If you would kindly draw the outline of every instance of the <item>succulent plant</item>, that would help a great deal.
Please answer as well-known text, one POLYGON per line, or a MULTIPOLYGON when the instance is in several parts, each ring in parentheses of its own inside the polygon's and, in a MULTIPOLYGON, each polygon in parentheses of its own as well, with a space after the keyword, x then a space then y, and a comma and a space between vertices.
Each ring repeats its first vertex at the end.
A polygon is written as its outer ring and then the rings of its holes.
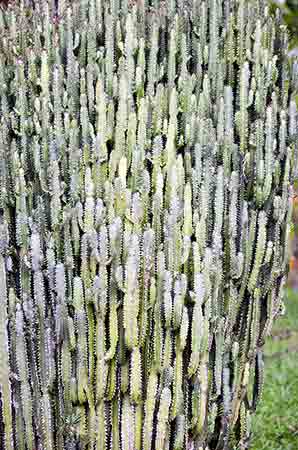
POLYGON ((59 1, 58 7, 45 0, 31 4, 21 1, 0 12, 0 438, 1 450, 204 450, 247 449, 250 443, 250 419, 260 399, 264 377, 263 346, 275 318, 283 311, 283 288, 287 273, 287 246, 291 222, 291 185, 297 173, 297 61, 287 56, 288 34, 277 9, 272 17, 266 0, 104 0, 59 1))

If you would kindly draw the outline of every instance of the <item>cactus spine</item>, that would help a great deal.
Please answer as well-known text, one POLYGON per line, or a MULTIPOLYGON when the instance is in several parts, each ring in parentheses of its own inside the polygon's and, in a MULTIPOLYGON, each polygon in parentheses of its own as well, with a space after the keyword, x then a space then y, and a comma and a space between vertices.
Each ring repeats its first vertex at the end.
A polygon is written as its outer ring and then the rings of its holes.
POLYGON ((291 215, 290 202, 292 179, 297 170, 297 63, 287 57, 288 32, 280 23, 279 10, 271 17, 267 0, 117 0, 59 1, 58 16, 51 1, 35 1, 35 9, 21 1, 0 12, 0 432, 0 448, 4 450, 142 450, 167 450, 248 448, 250 418, 260 399, 264 377, 262 346, 282 308, 291 215))

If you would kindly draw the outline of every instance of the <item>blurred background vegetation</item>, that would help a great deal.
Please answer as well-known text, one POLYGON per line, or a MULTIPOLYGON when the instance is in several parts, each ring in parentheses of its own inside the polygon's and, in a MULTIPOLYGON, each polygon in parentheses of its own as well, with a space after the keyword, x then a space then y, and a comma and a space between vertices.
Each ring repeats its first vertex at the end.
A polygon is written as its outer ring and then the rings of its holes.
MULTIPOLYGON (((252 423, 253 435, 251 446, 251 450, 298 450, 298 179, 294 186, 293 209, 293 225, 291 234, 290 257, 290 271, 288 279, 288 287, 286 293, 285 304, 286 308, 284 316, 277 320, 271 337, 265 345, 265 384, 262 399, 252 423)), ((282 19, 287 25, 290 31, 291 42, 290 49, 293 56, 298 56, 298 0, 276 0, 271 2, 272 14, 277 7, 282 12, 282 19)))
POLYGON ((292 289, 288 289, 285 300, 286 310, 285 315, 276 321, 271 337, 267 342, 265 346, 265 355, 264 359, 265 367, 265 381, 263 393, 261 401, 257 409, 257 414, 253 417, 252 430, 253 433, 251 445, 251 450, 298 450, 298 410, 297 406, 298 400, 298 330, 298 292, 292 289))
MULTIPOLYGON (((256 415, 253 419, 253 437, 251 445, 252 450, 298 450, 298 445, 298 179, 294 185, 293 210, 293 225, 291 235, 288 287, 285 298, 285 315, 276 321, 271 338, 267 342, 265 348, 265 384, 262 398, 256 415)), ((278 6, 282 13, 282 18, 289 28, 291 37, 290 54, 294 57, 298 57, 298 0, 275 0, 272 4, 272 13, 278 6)))
POLYGON ((286 23, 291 33, 291 45, 293 48, 298 47, 298 0, 274 0, 270 3, 272 3, 272 11, 277 8, 281 8, 280 9, 282 13, 284 22, 286 23))

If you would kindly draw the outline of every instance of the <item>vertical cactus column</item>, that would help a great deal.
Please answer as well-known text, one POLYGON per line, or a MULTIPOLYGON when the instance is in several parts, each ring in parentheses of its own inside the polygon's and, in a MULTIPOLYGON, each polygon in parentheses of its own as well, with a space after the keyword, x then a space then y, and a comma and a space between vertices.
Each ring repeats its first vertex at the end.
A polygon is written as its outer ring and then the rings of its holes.
POLYGON ((272 16, 266 0, 109 0, 59 1, 58 10, 46 0, 30 5, 21 1, 0 10, 0 446, 1 450, 208 450, 248 449, 250 438, 250 419, 260 399, 265 375, 262 348, 274 321, 283 309, 283 288, 288 269, 288 242, 291 225, 291 188, 297 168, 297 61, 288 58, 288 35, 277 8, 272 16))

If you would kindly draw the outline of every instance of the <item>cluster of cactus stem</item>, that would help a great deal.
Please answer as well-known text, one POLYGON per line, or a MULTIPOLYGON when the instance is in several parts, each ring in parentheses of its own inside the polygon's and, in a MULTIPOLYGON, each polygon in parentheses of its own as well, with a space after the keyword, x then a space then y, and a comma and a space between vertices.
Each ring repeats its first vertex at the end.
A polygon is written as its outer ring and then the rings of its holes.
POLYGON ((297 62, 287 59, 288 35, 277 10, 272 18, 265 0, 103 0, 59 1, 57 9, 45 0, 36 1, 34 8, 22 1, 0 12, 0 448, 6 450, 228 450, 249 448, 251 416, 261 396, 264 369, 262 348, 274 320, 283 310, 283 288, 287 271, 287 244, 291 223, 291 188, 297 157, 297 111, 295 98, 298 74, 297 62))

